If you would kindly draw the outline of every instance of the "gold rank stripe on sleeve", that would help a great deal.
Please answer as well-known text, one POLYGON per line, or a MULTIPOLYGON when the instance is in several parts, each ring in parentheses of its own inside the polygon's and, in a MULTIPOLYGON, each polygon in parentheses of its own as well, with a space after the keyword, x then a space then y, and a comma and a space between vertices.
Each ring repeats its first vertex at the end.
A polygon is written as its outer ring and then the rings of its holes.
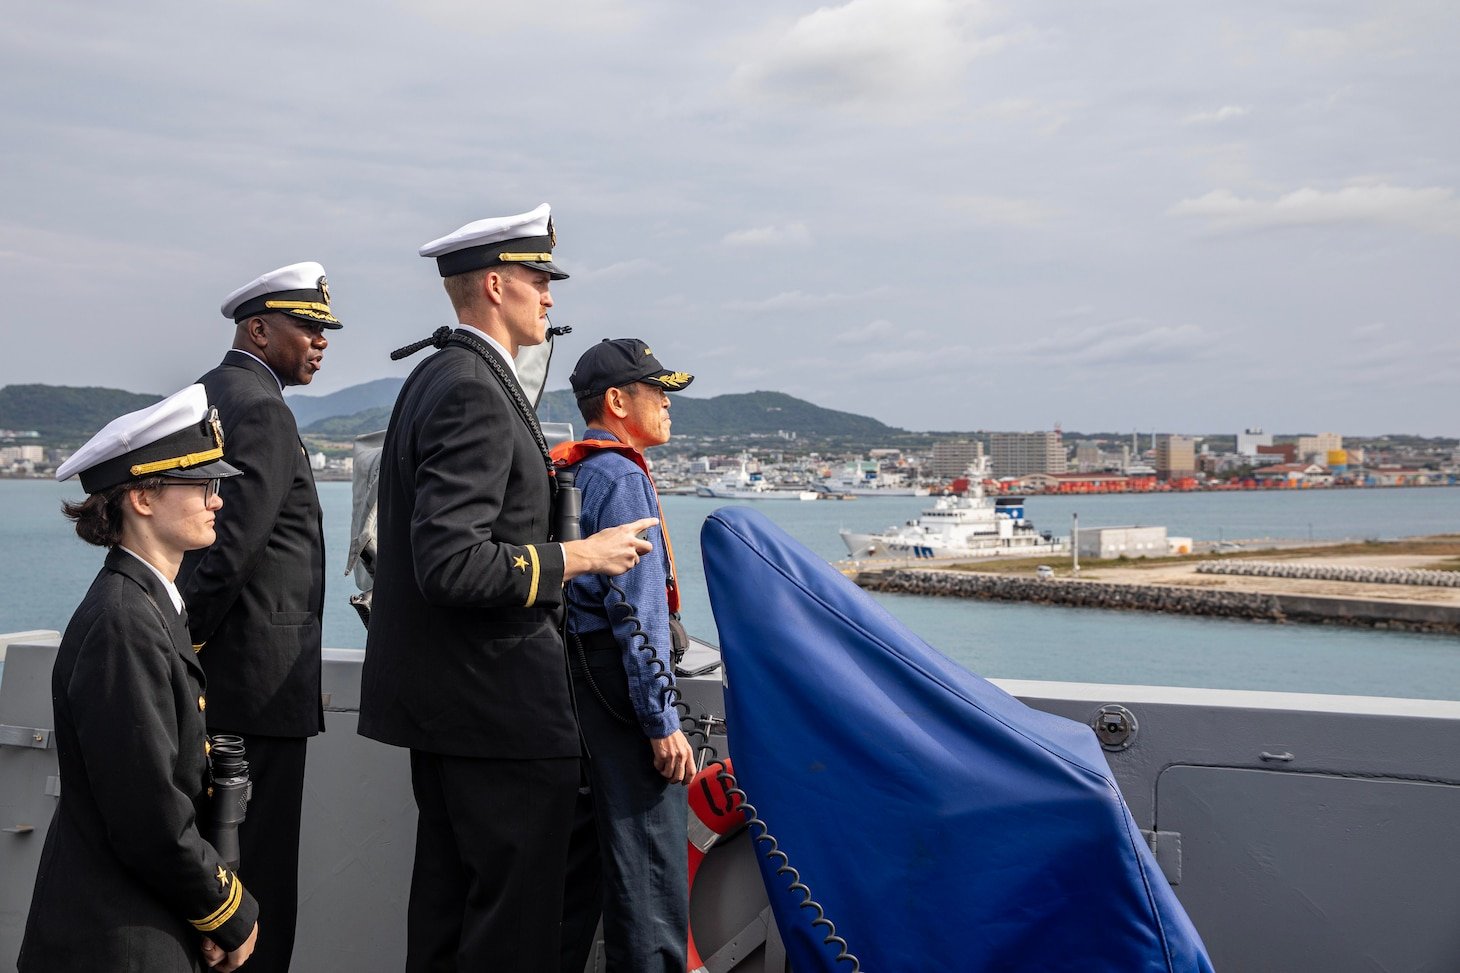
POLYGON ((528 544, 525 548, 530 565, 530 584, 529 589, 524 607, 533 607, 538 593, 541 569, 537 551, 534 546, 528 544))
POLYGON ((199 932, 208 933, 216 930, 234 916, 242 901, 243 887, 236 875, 230 873, 228 877, 229 882, 227 895, 224 902, 217 910, 202 919, 189 921, 199 932))

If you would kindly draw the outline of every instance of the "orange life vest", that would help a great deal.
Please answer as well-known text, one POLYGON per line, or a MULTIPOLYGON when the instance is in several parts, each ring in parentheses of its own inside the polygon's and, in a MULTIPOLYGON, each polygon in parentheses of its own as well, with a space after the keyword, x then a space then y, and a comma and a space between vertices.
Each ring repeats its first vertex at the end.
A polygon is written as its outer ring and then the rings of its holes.
MULTIPOLYGON (((653 479, 644 456, 638 449, 616 440, 591 439, 560 443, 552 449, 550 455, 556 465, 567 466, 578 464, 598 450, 607 450, 619 453, 627 457, 640 467, 653 485, 653 479)), ((659 506, 659 518, 668 564, 666 580, 666 597, 670 613, 678 615, 680 608, 680 598, 676 579, 677 575, 672 545, 661 502, 659 506)), ((658 503, 657 487, 654 494, 658 503)))

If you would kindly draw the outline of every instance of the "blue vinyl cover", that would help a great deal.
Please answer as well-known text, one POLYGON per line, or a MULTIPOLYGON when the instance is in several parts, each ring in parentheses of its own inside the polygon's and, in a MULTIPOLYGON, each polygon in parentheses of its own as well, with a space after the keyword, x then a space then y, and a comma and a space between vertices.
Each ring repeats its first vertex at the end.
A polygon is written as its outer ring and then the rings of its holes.
MULTIPOLYGON (((727 506, 708 517, 700 537, 710 597, 722 644, 729 740, 739 784, 865 971, 1068 971, 1082 973, 1193 973, 1212 970, 1204 947, 1138 831, 1089 727, 1035 710, 957 665, 919 639, 840 573, 750 508, 727 506)), ((848 970, 789 884, 762 855, 761 871, 794 970, 848 970)))

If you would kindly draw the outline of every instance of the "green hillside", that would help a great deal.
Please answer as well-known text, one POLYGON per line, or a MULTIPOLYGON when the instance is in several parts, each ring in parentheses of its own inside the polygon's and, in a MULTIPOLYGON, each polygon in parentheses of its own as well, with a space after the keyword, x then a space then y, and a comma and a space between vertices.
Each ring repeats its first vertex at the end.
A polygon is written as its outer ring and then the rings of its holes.
MULTIPOLYGON (((873 439, 901 431, 872 418, 823 408, 781 392, 758 391, 750 393, 729 394, 703 399, 680 395, 670 395, 674 436, 679 437, 773 435, 781 431, 794 432, 801 436, 824 437, 846 436, 873 439)), ((581 418, 570 390, 559 390, 546 393, 539 407, 539 416, 546 421, 569 421, 581 427, 581 418)))
POLYGON ((384 429, 388 423, 393 406, 381 406, 371 408, 346 416, 335 416, 314 422, 300 430, 302 434, 323 438, 340 440, 352 438, 359 435, 384 429))
POLYGON ((140 409, 161 399, 162 395, 142 394, 101 387, 72 387, 29 384, 0 387, 0 428, 24 431, 37 431, 48 442, 84 441, 119 415, 140 409))
MULTIPOLYGON (((697 399, 679 395, 671 396, 675 437, 703 437, 773 435, 780 431, 794 432, 803 437, 860 437, 870 440, 901 432, 876 420, 854 414, 825 409, 783 393, 762 391, 697 399)), ((384 428, 390 415, 389 405, 315 422, 301 429, 304 434, 324 438, 341 439, 384 428)), ((580 431, 583 423, 570 389, 545 392, 537 412, 541 421, 570 422, 580 431)))

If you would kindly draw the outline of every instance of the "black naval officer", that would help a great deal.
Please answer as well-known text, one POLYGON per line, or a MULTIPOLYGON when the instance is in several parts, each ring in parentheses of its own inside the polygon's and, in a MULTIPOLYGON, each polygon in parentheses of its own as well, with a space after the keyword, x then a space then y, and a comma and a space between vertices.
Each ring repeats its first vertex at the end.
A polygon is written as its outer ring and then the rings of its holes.
POLYGON ((210 780, 205 732, 206 681, 188 636, 185 605, 173 581, 184 553, 213 543, 219 481, 240 472, 223 460, 221 427, 201 385, 194 385, 142 410, 122 416, 103 428, 56 471, 61 481, 78 474, 88 498, 63 508, 83 540, 109 549, 103 566, 65 630, 53 668, 54 737, 63 789, 43 849, 17 968, 24 973, 88 970, 128 973, 237 969, 251 955, 258 933, 258 903, 199 831, 210 780))
POLYGON ((325 269, 316 262, 301 262, 270 271, 232 292, 222 304, 222 315, 234 322, 232 345, 219 365, 198 379, 221 414, 230 460, 247 475, 224 484, 215 545, 187 555, 179 576, 190 619, 190 631, 211 686, 209 731, 243 736, 254 781, 249 811, 240 833, 240 871, 260 900, 263 932, 250 966, 251 973, 287 972, 294 946, 298 893, 298 854, 307 739, 324 729, 321 695, 321 629, 325 580, 321 510, 310 465, 283 393, 285 387, 309 384, 321 363, 330 332, 342 326, 331 310, 325 269))
POLYGON ((549 535, 554 488, 546 444, 513 369, 516 351, 545 341, 551 282, 567 277, 553 262, 554 231, 547 203, 525 214, 476 221, 419 249, 435 260, 460 324, 401 352, 435 344, 438 350, 414 369, 399 394, 383 445, 379 485, 377 568, 361 688, 360 734, 411 750, 412 779, 419 817, 408 917, 407 970, 541 971, 557 968, 567 847, 580 777, 580 750, 559 626, 564 580, 586 573, 622 574, 652 548, 634 535, 658 522, 650 518, 607 529, 583 540, 556 543, 549 535))

